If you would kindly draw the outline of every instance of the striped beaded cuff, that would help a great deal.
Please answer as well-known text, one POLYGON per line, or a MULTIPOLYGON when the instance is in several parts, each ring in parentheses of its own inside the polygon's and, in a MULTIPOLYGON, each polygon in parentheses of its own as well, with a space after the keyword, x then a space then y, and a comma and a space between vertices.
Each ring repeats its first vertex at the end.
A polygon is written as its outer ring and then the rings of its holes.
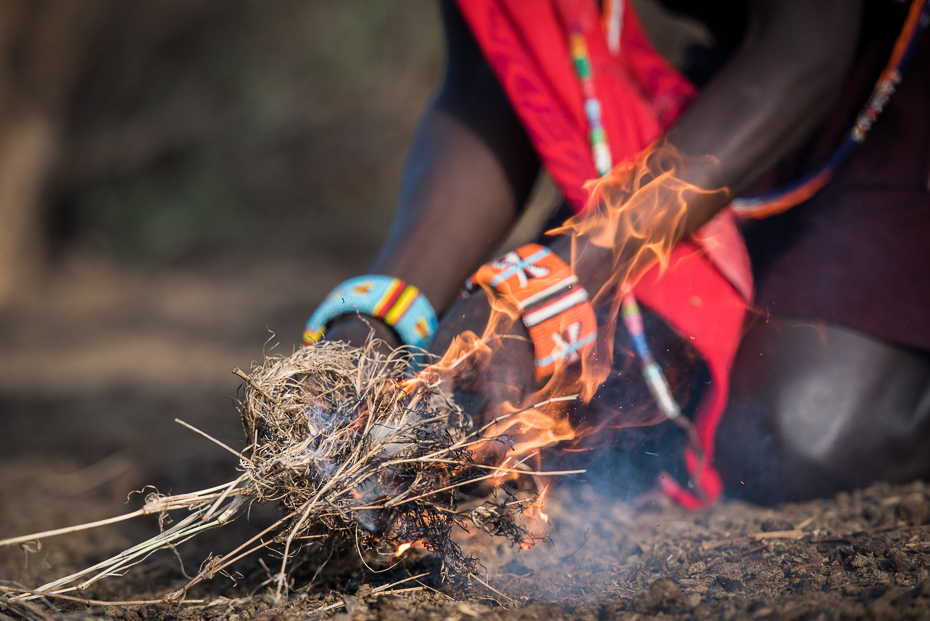
POLYGON ((596 317, 586 291, 580 284, 569 266, 546 247, 536 244, 528 244, 481 267, 466 284, 466 288, 481 284, 488 286, 500 298, 519 312, 534 344, 536 377, 542 379, 554 373, 557 367, 577 362, 585 352, 594 349, 597 333, 596 317))
POLYGON ((438 326, 437 314, 424 295, 415 287, 399 279, 380 275, 366 275, 348 280, 337 287, 326 297, 307 323, 304 333, 304 344, 310 344, 321 339, 329 322, 336 317, 345 314, 361 313, 382 320, 394 330, 405 345, 427 348, 438 326))

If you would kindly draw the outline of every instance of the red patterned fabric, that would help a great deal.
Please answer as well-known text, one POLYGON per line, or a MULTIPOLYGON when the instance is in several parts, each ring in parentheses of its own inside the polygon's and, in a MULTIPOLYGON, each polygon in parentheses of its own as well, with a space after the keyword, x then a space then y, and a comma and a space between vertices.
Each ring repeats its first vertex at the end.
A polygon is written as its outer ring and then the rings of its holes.
POLYGON ((631 7, 625 6, 620 59, 610 54, 602 31, 597 7, 592 0, 460 0, 459 6, 491 66, 501 82, 546 167, 575 209, 580 211, 585 204, 584 182, 597 176, 587 135, 588 129, 581 88, 571 61, 567 35, 567 28, 577 27, 585 34, 592 63, 596 91, 603 105, 603 121, 615 163, 629 160, 657 138, 668 125, 696 94, 694 87, 653 51, 631 7))
MULTIPOLYGON (((597 4, 592 0, 459 0, 459 7, 515 109, 547 170, 575 209, 581 211, 586 204, 585 182, 597 177, 588 132, 582 92, 568 49, 568 33, 576 28, 585 34, 605 129, 615 165, 632 159, 662 134, 696 95, 696 89, 653 49, 630 3, 625 4, 620 54, 611 55, 602 28, 597 4)), ((729 213, 724 213, 694 241, 682 242, 672 254, 670 266, 661 275, 657 267, 649 271, 634 289, 637 296, 695 344, 710 368, 714 382, 695 419, 709 464, 712 459, 714 435, 727 399, 730 367, 739 342, 746 305, 753 288, 746 249, 729 213)), ((698 462, 690 452, 685 460, 704 497, 700 498, 665 476, 659 486, 684 506, 696 507, 715 500, 723 490, 719 477, 710 464, 695 473, 698 462)))

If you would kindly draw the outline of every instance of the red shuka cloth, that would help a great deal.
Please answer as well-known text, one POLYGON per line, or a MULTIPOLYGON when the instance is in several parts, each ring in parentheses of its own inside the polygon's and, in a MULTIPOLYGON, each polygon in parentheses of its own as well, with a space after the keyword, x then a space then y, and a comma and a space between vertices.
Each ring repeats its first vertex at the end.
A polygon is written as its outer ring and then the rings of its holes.
MULTIPOLYGON (((568 34, 578 28, 585 36, 591 60, 597 96, 601 103, 603 123, 614 164, 627 162, 660 137, 696 95, 696 89, 654 50, 630 3, 624 7, 620 52, 615 56, 609 51, 597 5, 593 0, 458 0, 459 7, 488 61, 500 81, 547 170, 575 209, 581 212, 587 200, 584 183, 598 176, 594 163, 580 83, 571 59, 568 34)), ((712 465, 715 432, 727 401, 730 367, 740 340, 747 301, 751 297, 752 285, 747 252, 730 213, 724 212, 705 227, 695 239, 684 240, 672 253, 668 268, 661 274, 657 266, 649 270, 633 289, 638 298, 672 325, 685 338, 689 338, 707 363, 714 380, 694 419, 707 458, 700 473, 695 455, 689 450, 685 457, 689 471, 703 493, 703 500, 667 476, 659 481, 661 489, 686 507, 697 508, 718 498, 723 485, 712 465)))

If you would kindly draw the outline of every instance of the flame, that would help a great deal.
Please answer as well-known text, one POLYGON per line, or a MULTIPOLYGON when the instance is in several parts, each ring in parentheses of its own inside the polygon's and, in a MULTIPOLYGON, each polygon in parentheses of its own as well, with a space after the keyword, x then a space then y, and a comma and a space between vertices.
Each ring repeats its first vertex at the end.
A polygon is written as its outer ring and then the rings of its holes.
POLYGON ((401 556, 415 544, 408 542, 406 543, 402 543, 398 546, 394 556, 396 558, 401 556))
MULTIPOLYGON (((496 438, 507 435, 510 441, 508 461, 513 461, 522 457, 536 453, 541 449, 574 439, 577 433, 567 418, 535 408, 520 411, 507 401, 502 406, 505 410, 509 410, 513 415, 503 417, 488 428, 484 434, 485 438, 496 438)), ((489 442, 480 446, 476 453, 480 457, 492 451, 495 445, 489 442)), ((505 464, 501 463, 498 475, 503 481, 514 477, 505 475, 503 469, 505 464)))
POLYGON ((569 236, 571 240, 571 266, 579 276, 592 275, 606 281, 597 292, 589 291, 594 307, 602 310, 598 318, 608 318, 607 325, 602 326, 597 355, 583 360, 581 375, 573 382, 558 373, 549 380, 547 393, 556 394, 565 390, 566 381, 588 402, 610 374, 616 321, 623 293, 653 264, 658 263, 661 270, 668 269, 671 252, 688 231, 696 230, 700 223, 691 212, 702 210, 689 208, 706 201, 716 204, 729 193, 726 189, 708 190, 682 179, 682 164, 699 164, 701 169, 714 168, 717 162, 711 158, 685 158, 666 139, 647 148, 633 162, 617 165, 608 174, 585 184, 590 196, 585 210, 547 234, 569 236))
MULTIPOLYGON (((518 402, 505 401, 484 414, 484 421, 495 420, 482 434, 487 442, 477 446, 476 460, 499 465, 493 477, 497 483, 516 479, 522 470, 537 478, 536 489, 542 489, 532 507, 533 517, 549 522, 543 507, 548 487, 540 473, 543 450, 557 446, 564 452, 589 451, 609 442, 609 430, 636 425, 648 425, 664 420, 653 405, 636 412, 592 400, 599 387, 611 376, 641 372, 634 353, 626 352, 624 369, 613 368, 614 336, 622 295, 646 269, 657 263, 662 270, 667 269, 673 247, 701 223, 692 208, 706 200, 716 204, 727 190, 706 190, 682 178, 682 165, 686 160, 665 140, 643 151, 633 162, 619 165, 599 179, 588 182, 589 199, 585 210, 548 233, 570 246, 570 265, 583 282, 605 282, 598 291, 587 291, 601 321, 596 349, 582 357, 581 364, 560 368, 543 385, 530 394, 520 395, 518 402), (578 402, 550 401, 566 395, 579 395, 578 402), (509 442, 491 441, 507 435, 509 442)), ((486 380, 486 366, 494 354, 507 347, 533 347, 510 339, 520 312, 500 296, 488 295, 492 306, 482 335, 470 331, 456 336, 440 360, 426 369, 421 376, 448 378, 467 388, 469 381, 486 380)), ((701 158, 691 170, 706 170, 716 164, 709 158, 701 158)))

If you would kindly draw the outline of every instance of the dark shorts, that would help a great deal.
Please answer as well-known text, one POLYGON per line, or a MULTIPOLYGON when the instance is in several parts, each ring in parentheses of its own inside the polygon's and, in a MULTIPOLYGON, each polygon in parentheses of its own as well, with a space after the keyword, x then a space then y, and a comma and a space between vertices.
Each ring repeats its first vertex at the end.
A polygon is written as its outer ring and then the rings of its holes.
MULTIPOLYGON (((818 319, 850 327, 894 344, 930 351, 930 33, 925 33, 905 73, 902 83, 865 141, 842 166, 833 181, 814 198, 781 215, 746 225, 745 231, 757 284, 756 304, 763 313, 803 319, 818 319)), ((807 163, 820 162, 836 140, 822 135, 816 138, 801 157, 780 167, 781 182, 803 171, 807 163)), ((846 128, 864 101, 860 91, 871 83, 871 71, 849 97, 835 116, 834 126, 846 128)), ((837 135, 835 128, 826 128, 821 134, 837 135)))

